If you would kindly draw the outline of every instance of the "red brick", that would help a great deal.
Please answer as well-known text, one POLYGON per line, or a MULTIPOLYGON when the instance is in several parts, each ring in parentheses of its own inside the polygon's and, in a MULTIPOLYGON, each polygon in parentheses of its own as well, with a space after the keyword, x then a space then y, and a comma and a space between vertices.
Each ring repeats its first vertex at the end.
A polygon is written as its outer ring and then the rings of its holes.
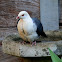
POLYGON ((32 18, 33 17, 38 17, 39 19, 40 15, 40 10, 39 12, 40 7, 39 9, 40 3, 39 5, 40 1, 41 0, 27 0, 29 1, 25 0, 1 0, 0 3, 0 27, 5 27, 16 26, 17 22, 16 18, 17 14, 21 11, 24 10, 28 11, 32 18))

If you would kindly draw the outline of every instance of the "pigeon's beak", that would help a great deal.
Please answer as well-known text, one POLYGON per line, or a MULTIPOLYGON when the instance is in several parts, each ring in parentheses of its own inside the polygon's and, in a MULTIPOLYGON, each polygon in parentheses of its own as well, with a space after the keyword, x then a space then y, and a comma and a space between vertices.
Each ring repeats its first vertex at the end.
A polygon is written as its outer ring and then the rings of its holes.
POLYGON ((19 19, 18 15, 16 18, 17 19, 19 19))

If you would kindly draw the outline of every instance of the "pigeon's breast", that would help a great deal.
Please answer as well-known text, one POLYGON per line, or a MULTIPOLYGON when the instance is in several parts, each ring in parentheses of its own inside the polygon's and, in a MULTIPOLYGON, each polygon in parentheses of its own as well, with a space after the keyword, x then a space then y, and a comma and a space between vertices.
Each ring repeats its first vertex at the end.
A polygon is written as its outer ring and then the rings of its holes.
POLYGON ((26 34, 27 32, 28 35, 34 33, 32 32, 36 32, 36 28, 37 29, 35 25, 36 24, 34 24, 31 22, 27 22, 23 23, 23 28, 26 34))
POLYGON ((37 28, 35 24, 33 22, 29 21, 23 22, 25 21, 19 21, 17 27, 18 27, 18 31, 21 37, 25 40, 29 39, 33 39, 34 41, 34 38, 38 37, 37 36, 36 30, 37 28), (35 35, 35 36, 34 37, 34 35, 35 35))

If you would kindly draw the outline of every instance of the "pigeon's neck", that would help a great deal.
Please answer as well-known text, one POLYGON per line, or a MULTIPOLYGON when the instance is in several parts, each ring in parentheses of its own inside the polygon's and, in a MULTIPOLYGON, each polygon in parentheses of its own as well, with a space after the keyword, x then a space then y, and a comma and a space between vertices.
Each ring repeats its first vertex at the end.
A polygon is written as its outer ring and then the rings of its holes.
POLYGON ((32 21, 31 17, 29 16, 25 18, 22 20, 27 22, 29 21, 32 21))

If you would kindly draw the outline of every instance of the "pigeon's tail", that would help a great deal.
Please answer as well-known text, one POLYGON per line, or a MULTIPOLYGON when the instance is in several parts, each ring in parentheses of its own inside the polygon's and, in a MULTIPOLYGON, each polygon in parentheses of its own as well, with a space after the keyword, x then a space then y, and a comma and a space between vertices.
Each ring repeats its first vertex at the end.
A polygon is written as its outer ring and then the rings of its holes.
POLYGON ((43 31, 41 36, 46 37, 48 36, 46 35, 43 31))

